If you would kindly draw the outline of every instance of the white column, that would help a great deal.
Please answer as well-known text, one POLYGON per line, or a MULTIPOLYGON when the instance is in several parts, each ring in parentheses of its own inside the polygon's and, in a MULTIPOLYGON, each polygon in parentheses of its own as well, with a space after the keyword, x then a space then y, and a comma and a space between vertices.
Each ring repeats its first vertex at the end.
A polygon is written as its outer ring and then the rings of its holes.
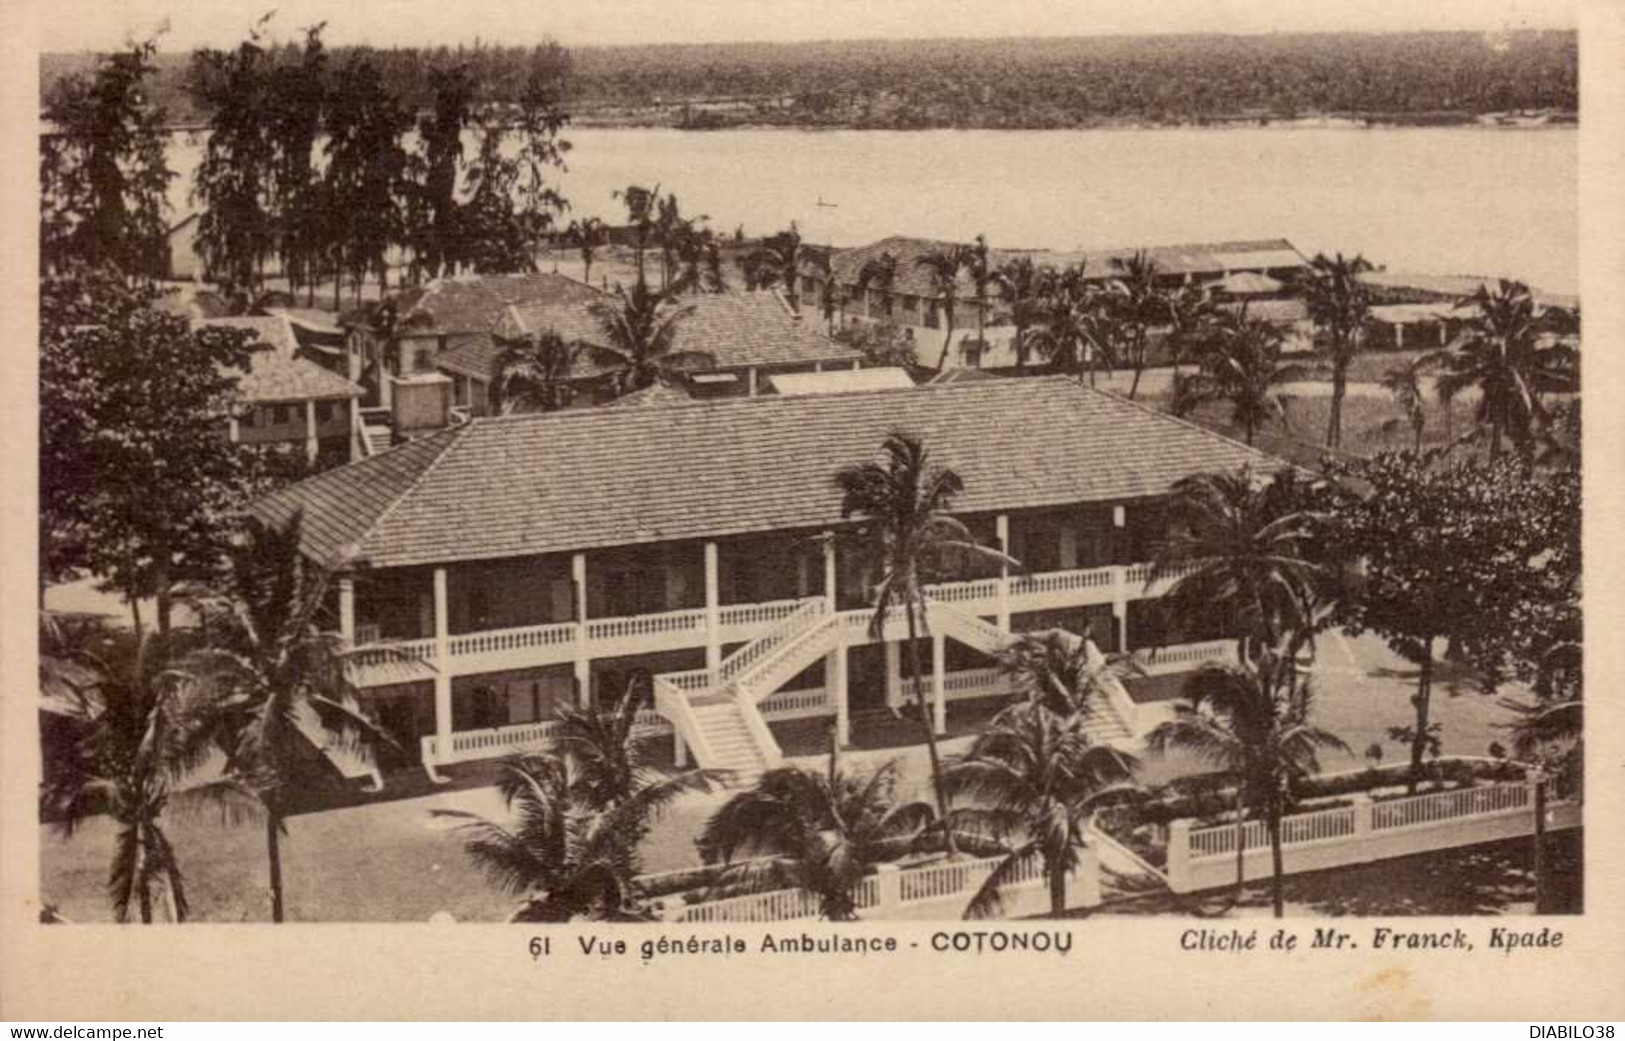
POLYGON ((433 589, 436 655, 435 702, 436 745, 440 762, 449 761, 452 748, 453 718, 452 695, 452 672, 449 643, 449 620, 447 568, 437 566, 433 573, 433 589))
POLYGON ((346 645, 353 645, 355 637, 355 615, 354 578, 349 575, 342 575, 338 580, 340 634, 346 645))
POLYGON ((575 597, 576 638, 575 647, 574 672, 579 707, 586 708, 591 705, 590 674, 590 656, 588 638, 587 597, 587 563, 585 553, 574 553, 572 557, 572 581, 575 597))
POLYGON ((306 447, 307 463, 314 464, 317 458, 319 445, 317 433, 316 404, 314 400, 306 400, 305 405, 306 447))
POLYGON ((901 644, 897 641, 887 641, 883 643, 884 651, 885 673, 885 698, 888 708, 895 710, 901 707, 903 700, 901 668, 901 644))
POLYGON ((349 442, 349 460, 353 462, 359 457, 359 439, 364 436, 359 413, 359 398, 351 397, 348 403, 350 437, 349 442))
POLYGON ((835 543, 834 532, 826 531, 823 538, 825 575, 825 594, 831 613, 837 609, 837 573, 835 543))
POLYGON ((862 365, 861 359, 854 359, 851 364, 851 368, 853 371, 857 371, 861 369, 862 365))
POLYGON ((228 439, 230 443, 238 443, 240 440, 240 423, 238 417, 234 414, 228 415, 228 439))
POLYGON ((848 680, 848 650, 844 640, 827 655, 825 660, 827 700, 835 704, 836 740, 839 747, 846 747, 850 742, 849 697, 848 680))
POLYGON ((1396 322, 1394 326, 1395 344, 1395 349, 1403 349, 1405 327, 1403 322, 1396 322))
MULTIPOLYGON (((1007 564, 1002 564, 997 590, 996 625, 1007 633, 1011 628, 1009 568, 1007 564)), ((1000 513, 996 519, 996 539, 999 550, 1007 556, 1010 554, 1008 516, 1000 513)))
POLYGON ((757 396, 758 391, 757 374, 756 367, 752 367, 747 370, 747 395, 751 397, 757 396))
POLYGON ((932 691, 933 727, 936 734, 941 735, 946 733, 945 662, 945 637, 938 632, 932 635, 932 691))
POLYGON ((719 596, 719 557, 718 546, 715 541, 707 541, 704 545, 705 590, 707 638, 706 649, 706 669, 715 671, 721 663, 720 613, 719 596))

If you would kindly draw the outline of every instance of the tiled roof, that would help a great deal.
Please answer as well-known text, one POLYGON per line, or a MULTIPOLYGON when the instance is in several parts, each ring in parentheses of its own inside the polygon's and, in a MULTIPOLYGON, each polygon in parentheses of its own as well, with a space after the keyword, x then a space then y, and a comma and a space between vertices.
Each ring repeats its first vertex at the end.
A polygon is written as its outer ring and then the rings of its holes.
MULTIPOLYGON (((821 318, 808 309, 798 320, 777 293, 765 292, 685 295, 679 305, 691 310, 677 325, 672 350, 702 352, 714 358, 714 368, 724 370, 821 362, 849 363, 862 357, 860 353, 826 336, 821 318)), ((551 329, 568 342, 603 343, 603 333, 597 320, 584 305, 518 304, 506 309, 494 332, 497 339, 514 339, 551 329)), ((493 377, 501 348, 493 344, 490 348, 467 346, 442 364, 468 375, 493 377), (483 371, 468 371, 484 363, 483 371)), ((583 356, 573 374, 577 378, 587 378, 598 372, 583 356)))
POLYGON ((251 355, 249 370, 239 378, 239 396, 244 402, 261 403, 359 397, 362 393, 360 388, 347 379, 305 358, 283 356, 270 350, 258 350, 251 355))
POLYGON ((255 506, 258 516, 277 521, 303 508, 308 552, 329 565, 354 557, 378 566, 408 566, 840 524, 840 500, 832 475, 842 466, 873 458, 884 436, 895 427, 922 437, 936 463, 956 469, 966 485, 954 508, 967 513, 1163 495, 1175 480, 1198 471, 1282 465, 1270 457, 1184 422, 1060 376, 833 395, 776 396, 708 401, 654 408, 608 408, 473 420, 392 452, 337 468, 275 493, 255 506))
POLYGON ((587 304, 605 295, 581 282, 556 273, 527 273, 507 275, 464 276, 436 279, 421 287, 410 289, 396 297, 399 324, 403 332, 448 333, 462 332, 483 334, 489 332, 508 306, 516 304, 587 304))
POLYGON ((302 517, 301 534, 306 554, 327 565, 343 565, 359 552, 359 543, 416 484, 466 429, 467 425, 450 428, 416 440, 412 440, 364 460, 310 477, 293 487, 259 500, 252 509, 255 517, 275 525, 285 524, 298 513, 302 517))
POLYGON ((255 339, 273 349, 279 356, 293 358, 300 346, 291 323, 287 317, 281 315, 208 318, 195 321, 196 326, 218 327, 247 330, 254 334, 255 339))
POLYGON ((655 407, 688 403, 695 399, 678 387, 662 383, 655 383, 650 386, 616 398, 607 403, 605 407, 620 408, 655 407))

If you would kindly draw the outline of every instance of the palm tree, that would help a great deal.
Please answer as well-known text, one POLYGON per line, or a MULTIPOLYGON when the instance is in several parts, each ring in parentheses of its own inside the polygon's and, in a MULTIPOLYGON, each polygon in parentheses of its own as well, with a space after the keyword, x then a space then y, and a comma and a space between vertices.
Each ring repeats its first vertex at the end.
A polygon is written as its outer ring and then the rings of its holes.
POLYGON ((1085 639, 1059 629, 1021 634, 997 655, 997 668, 1027 694, 1028 700, 1061 717, 1087 716, 1098 699, 1105 697, 1113 684, 1141 671, 1128 655, 1103 656, 1085 639))
POLYGON ((708 218, 703 215, 696 218, 686 218, 681 213, 678 198, 673 193, 657 199, 653 231, 660 250, 662 265, 662 292, 670 292, 673 287, 674 260, 680 253, 684 245, 708 218))
POLYGON ((1488 431, 1491 458, 1498 457, 1503 436, 1508 437, 1525 458, 1533 455, 1538 427, 1549 419, 1543 395, 1578 389, 1575 349, 1551 335, 1567 326, 1567 317, 1557 309, 1537 313, 1527 285, 1501 280, 1495 293, 1485 285, 1459 305, 1475 307, 1477 312, 1468 322, 1465 336, 1444 356, 1446 370, 1438 379, 1439 392, 1452 396, 1469 387, 1478 387, 1481 397, 1475 413, 1478 424, 1488 431))
POLYGON ((1113 281, 1109 305, 1126 330, 1126 354, 1134 372, 1129 395, 1131 400, 1137 397, 1137 390, 1148 359, 1150 344, 1150 332, 1153 327, 1167 325, 1173 320, 1170 296, 1157 285, 1158 267, 1144 251, 1137 251, 1126 261, 1121 278, 1113 281))
POLYGON ((664 785, 675 785, 679 790, 704 789, 716 778, 715 772, 695 769, 672 774, 653 765, 636 733, 638 712, 650 702, 649 679, 646 674, 632 679, 615 710, 609 714, 562 704, 555 710, 560 724, 550 742, 550 751, 570 761, 573 789, 587 805, 600 811, 632 800, 639 792, 664 785))
POLYGON ((1027 339, 1055 372, 1082 376, 1087 373, 1090 385, 1094 385, 1097 364, 1103 363, 1108 369, 1115 368, 1117 333, 1114 320, 1105 304, 1105 297, 1081 279, 1081 266, 1056 278, 1042 313, 1041 325, 1030 331, 1027 339))
POLYGON ((731 797, 707 822, 697 842, 704 861, 731 864, 721 877, 722 885, 753 890, 798 887, 818 896, 823 917, 834 922, 856 920, 856 887, 875 865, 891 861, 917 849, 935 817, 930 807, 922 802, 897 802, 898 762, 888 762, 867 777, 840 771, 834 753, 824 774, 792 767, 774 768, 761 776, 754 787, 731 797), (736 855, 751 858, 734 865, 736 855))
POLYGON ((678 237, 675 249, 678 271, 672 287, 673 292, 721 293, 728 289, 719 246, 711 229, 703 226, 687 225, 678 237))
POLYGON ((1000 298, 1009 310, 1015 330, 1012 342, 1017 369, 1025 368, 1031 350, 1027 335, 1033 327, 1043 320, 1047 278, 1045 270, 1036 266, 1030 257, 1020 256, 1006 262, 992 275, 992 282, 1000 298))
POLYGON ((605 342, 584 345, 582 351, 595 365, 605 370, 605 377, 617 395, 673 380, 680 374, 714 366, 715 358, 707 352, 674 350, 679 324, 693 311, 693 305, 675 306, 667 294, 653 292, 640 277, 630 293, 618 286, 615 301, 593 303, 588 312, 598 321, 605 342))
POLYGON ((654 230, 660 201, 660 187, 658 183, 653 189, 632 185, 612 193, 614 197, 622 200, 628 212, 628 224, 633 231, 636 261, 637 281, 645 281, 644 254, 654 230))
POLYGON ((433 810, 432 816, 461 821, 465 851, 501 891, 523 899, 509 920, 515 922, 564 922, 581 918, 614 921, 649 921, 653 916, 640 904, 635 880, 640 870, 638 845, 654 820, 678 795, 696 786, 686 777, 669 778, 637 788, 630 796, 600 807, 592 793, 595 783, 580 776, 574 756, 530 753, 513 757, 501 763, 497 786, 513 822, 507 826, 463 810, 433 810))
POLYGON ((1330 362, 1333 387, 1330 416, 1326 439, 1327 448, 1341 447, 1341 419, 1346 390, 1348 368, 1358 353, 1362 333, 1369 311, 1369 294, 1359 275, 1373 268, 1360 254, 1348 259, 1338 252, 1333 258, 1319 253, 1312 260, 1304 283, 1305 301, 1311 318, 1321 333, 1320 342, 1330 362))
POLYGON ((590 272, 598 249, 608 241, 608 229, 598 217, 587 217, 571 221, 566 230, 565 235, 566 240, 577 248, 583 264, 583 282, 591 286, 590 272))
POLYGON ((318 622, 330 576, 300 555, 302 518, 297 514, 281 529, 250 521, 239 542, 228 549, 229 567, 222 581, 223 591, 191 590, 185 598, 197 616, 204 646, 188 656, 188 667, 214 692, 228 776, 257 799, 265 811, 272 921, 284 920, 280 842, 301 756, 309 749, 312 731, 326 731, 331 742, 366 759, 377 742, 391 740, 360 711, 344 669, 348 650, 342 638, 321 628, 318 622))
POLYGON ((963 269, 971 282, 976 316, 978 351, 985 350, 985 321, 988 304, 988 289, 996 277, 985 235, 978 234, 971 245, 965 248, 963 256, 963 269))
POLYGON ((792 221, 789 228, 766 239, 758 250, 751 254, 749 261, 764 286, 777 282, 784 285, 791 310, 800 314, 800 270, 803 259, 802 239, 796 223, 792 221))
POLYGON ((1180 364, 1187 359, 1196 359, 1199 363, 1206 336, 1217 310, 1211 295, 1205 288, 1193 283, 1184 286, 1168 300, 1170 326, 1165 340, 1176 380, 1180 375, 1180 364))
POLYGON ((40 811, 68 836, 88 817, 106 813, 118 826, 107 886, 116 920, 127 922, 134 906, 142 923, 154 921, 154 890, 166 895, 172 921, 185 921, 190 913, 183 873, 162 821, 165 810, 217 808, 234 820, 252 809, 254 800, 228 779, 196 784, 187 782, 211 752, 213 708, 191 677, 173 666, 182 633, 174 630, 167 636, 127 632, 102 632, 77 649, 56 648, 52 705, 67 712, 65 725, 49 731, 61 742, 45 756, 40 811))
POLYGON ((941 372, 945 367, 954 330, 958 296, 958 282, 961 271, 967 267, 969 250, 964 245, 953 245, 948 247, 934 249, 916 258, 916 265, 926 269, 931 282, 933 298, 943 315, 945 330, 943 345, 935 371, 941 372))
POLYGON ((1290 801, 1293 781, 1319 771, 1318 754, 1324 750, 1348 751, 1339 737, 1310 723, 1313 699, 1309 682, 1299 677, 1290 657, 1264 653, 1257 661, 1234 665, 1206 664, 1190 675, 1184 685, 1185 703, 1176 706, 1174 718, 1158 725, 1147 737, 1147 750, 1158 756, 1174 750, 1194 755, 1230 776, 1234 785, 1237 859, 1237 901, 1245 879, 1245 825, 1248 808, 1263 812, 1272 852, 1272 901, 1275 918, 1284 917, 1281 821, 1290 801))
POLYGON ((1284 470, 1266 481, 1245 467, 1235 472, 1198 474, 1182 479, 1172 487, 1167 536, 1160 546, 1147 585, 1176 576, 1159 607, 1174 621, 1207 619, 1217 612, 1236 626, 1238 662, 1251 661, 1255 647, 1262 653, 1277 651, 1292 634, 1312 632, 1328 577, 1327 569, 1313 557, 1325 526, 1323 514, 1304 508, 1296 471, 1284 470))
POLYGON ((1400 423, 1408 424, 1413 434, 1413 451, 1420 456, 1423 436, 1426 425, 1426 397, 1423 383, 1425 374, 1434 361, 1431 355, 1421 355, 1404 365, 1388 368, 1380 381, 1381 385, 1390 392, 1394 402, 1403 414, 1401 418, 1388 420, 1379 426, 1379 431, 1387 435, 1397 429, 1400 423))
MULTIPOLYGON (((953 470, 933 465, 921 440, 904 432, 892 431, 881 445, 885 462, 872 461, 843 468, 833 478, 842 495, 842 517, 866 522, 869 551, 881 570, 870 628, 871 637, 882 640, 888 618, 895 609, 904 611, 907 623, 909 659, 915 702, 928 745, 939 815, 946 817, 947 805, 932 715, 926 701, 919 641, 928 631, 924 586, 952 556, 956 561, 988 563, 995 568, 1016 563, 1004 554, 978 544, 965 525, 948 514, 953 500, 963 489, 963 481, 953 470)), ((952 833, 947 844, 954 851, 952 833)))
POLYGON ((1034 858, 1041 859, 1053 916, 1066 913, 1066 879, 1077 868, 1078 854, 1097 809, 1129 799, 1137 790, 1132 781, 1136 764, 1132 757, 1105 745, 1090 745, 1080 716, 1060 717, 1040 705, 1028 703, 1006 708, 975 740, 967 755, 949 769, 946 779, 951 793, 976 805, 954 811, 949 827, 966 834, 1016 843, 970 901, 965 917, 976 918, 998 913, 1001 887, 1034 858))
POLYGON ((569 383, 575 362, 582 352, 582 344, 568 344, 552 330, 507 345, 497 361, 497 372, 492 387, 500 411, 505 414, 521 407, 545 412, 564 408, 570 400, 569 383))
POLYGON ((857 274, 856 291, 860 298, 867 299, 867 291, 872 288, 879 296, 882 307, 889 320, 893 307, 895 284, 897 272, 897 259, 891 252, 885 251, 878 256, 865 261, 857 274))
POLYGON ((1282 384, 1314 378, 1315 372, 1308 366, 1280 362, 1281 331, 1269 322, 1247 317, 1245 306, 1238 311, 1223 311, 1210 325, 1211 335, 1200 372, 1179 379, 1171 409, 1182 416, 1206 401, 1225 401, 1231 406, 1231 421, 1243 428, 1246 443, 1252 446, 1257 430, 1267 422, 1285 418, 1285 405, 1276 388, 1282 384))

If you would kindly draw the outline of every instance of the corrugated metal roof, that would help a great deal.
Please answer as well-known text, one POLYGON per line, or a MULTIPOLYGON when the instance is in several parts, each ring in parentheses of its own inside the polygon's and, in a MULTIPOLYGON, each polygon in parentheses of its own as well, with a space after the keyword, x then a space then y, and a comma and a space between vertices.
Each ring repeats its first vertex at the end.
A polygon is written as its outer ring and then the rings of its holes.
POLYGON ((651 408, 609 408, 475 420, 400 448, 313 477, 261 500, 254 513, 276 523, 303 511, 306 552, 330 566, 361 558, 376 566, 409 566, 841 524, 840 496, 832 477, 843 466, 872 459, 887 432, 898 428, 921 436, 937 464, 954 468, 966 483, 955 509, 968 513, 1164 495, 1175 480, 1193 473, 1251 465, 1274 469, 1277 460, 1198 427, 1062 377, 981 381, 911 389, 828 395, 768 396, 651 408))

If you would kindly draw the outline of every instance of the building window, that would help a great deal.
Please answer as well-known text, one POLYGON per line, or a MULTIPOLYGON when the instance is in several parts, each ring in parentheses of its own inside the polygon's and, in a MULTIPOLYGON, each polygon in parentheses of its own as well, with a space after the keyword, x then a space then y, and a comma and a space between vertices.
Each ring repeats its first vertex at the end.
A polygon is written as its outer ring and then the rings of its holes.
POLYGON ((275 425, 285 425, 291 422, 293 417, 292 414, 293 407, 291 405, 279 404, 272 407, 272 423, 275 425))
POLYGON ((239 417, 239 425, 240 429, 251 430, 256 427, 258 418, 258 409, 254 407, 249 407, 243 411, 239 417))
POLYGON ((328 401, 317 402, 316 408, 318 420, 324 424, 333 420, 336 406, 334 402, 328 401))

